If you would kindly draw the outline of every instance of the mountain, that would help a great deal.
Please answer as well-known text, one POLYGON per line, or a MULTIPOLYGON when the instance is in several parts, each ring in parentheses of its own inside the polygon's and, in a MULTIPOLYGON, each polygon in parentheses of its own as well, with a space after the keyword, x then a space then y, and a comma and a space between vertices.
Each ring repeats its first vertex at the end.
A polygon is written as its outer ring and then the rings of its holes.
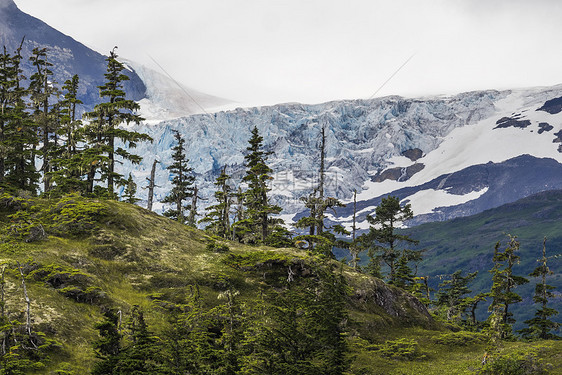
POLYGON ((146 86, 146 97, 139 101, 140 109, 139 114, 146 120, 145 123, 156 124, 163 120, 177 118, 192 114, 211 112, 217 108, 226 107, 233 104, 232 101, 197 91, 182 84, 176 81, 171 77, 129 60, 122 61, 135 72, 146 86))
MULTIPOLYGON (((500 91, 476 91, 448 97, 416 98, 387 97, 368 100, 346 100, 313 105, 291 103, 189 116, 152 125, 144 124, 134 128, 151 135, 156 141, 152 143, 137 146, 144 159, 140 166, 123 165, 123 171, 132 171, 138 183, 144 185, 154 158, 162 162, 157 170, 156 200, 162 199, 170 188, 169 176, 165 168, 170 162, 174 129, 182 133, 188 145, 187 154, 194 168, 201 194, 205 198, 212 197, 214 179, 223 165, 233 177, 233 184, 238 185, 243 171, 243 154, 253 126, 258 127, 270 154, 269 162, 274 171, 272 198, 284 208, 283 217, 290 222, 307 213, 298 198, 310 193, 317 183, 319 163, 318 143, 321 126, 327 128, 327 194, 349 203, 356 188, 358 192, 359 228, 366 229, 365 215, 372 213, 382 197, 392 193, 411 203, 416 217, 409 225, 470 215, 517 200, 537 192, 562 188, 561 170, 562 154, 562 117, 559 103, 562 96, 562 84, 554 87, 500 91)), ((351 227, 352 212, 351 206, 337 210, 330 218, 351 227)))
MULTIPOLYGON (((92 108, 99 100, 99 91, 97 87, 103 83, 107 65, 104 56, 90 49, 68 36, 54 29, 42 21, 21 11, 12 0, 0 0, 0 45, 5 46, 8 53, 13 53, 19 46, 24 39, 22 50, 24 74, 29 77, 34 70, 28 58, 34 48, 48 48, 48 59, 53 65, 54 80, 60 85, 77 73, 80 78, 80 98, 88 109, 92 108)), ((146 86, 134 71, 127 71, 126 73, 131 79, 125 83, 126 90, 131 99, 140 100, 146 97, 146 86)))
MULTIPOLYGON (((170 164, 174 130, 181 131, 189 146, 188 154, 195 171, 204 205, 212 203, 213 183, 221 167, 226 165, 235 185, 239 185, 243 169, 243 155, 252 126, 258 126, 270 155, 269 162, 275 173, 272 183, 273 200, 284 208, 283 217, 289 222, 306 213, 299 198, 310 193, 318 182, 318 145, 321 126, 327 128, 327 194, 350 203, 354 189, 358 191, 359 227, 366 230, 365 215, 372 213, 382 197, 391 193, 412 204, 415 217, 408 225, 466 216, 546 190, 562 188, 558 164, 562 161, 562 86, 502 91, 476 91, 448 97, 413 98, 389 97, 366 100, 346 100, 312 105, 291 103, 210 113, 215 108, 233 104, 227 100, 193 90, 162 74, 124 59, 130 79, 126 88, 128 95, 140 103, 142 115, 149 119, 133 129, 147 133, 155 139, 154 144, 140 144, 135 152, 145 157, 141 166, 124 163, 120 169, 125 175, 131 172, 139 186, 143 186, 154 160, 158 159, 156 200, 161 200, 172 187, 166 166, 170 164)), ((102 84, 105 71, 105 57, 19 10, 12 0, 1 0, 0 5, 0 41, 13 51, 25 36, 23 47, 25 58, 36 47, 48 47, 57 82, 62 83, 76 72, 81 78, 81 98, 89 109, 99 101, 97 85, 102 84)), ((350 207, 337 210, 330 218, 351 227, 350 207)), ((146 190, 139 189, 140 198, 146 199, 146 190)), ((26 60, 26 74, 30 76, 31 66, 26 60)), ((165 208, 157 203, 156 210, 161 211, 165 208)))
MULTIPOLYGON (((548 283, 556 287, 556 294, 560 295, 562 288, 562 234, 560 230, 562 221, 562 189, 537 193, 516 201, 474 215, 441 222, 435 222, 404 229, 404 233, 421 242, 418 248, 425 249, 424 258, 418 269, 419 275, 429 275, 431 287, 436 288, 443 275, 448 275, 458 270, 462 270, 464 274, 476 271, 480 272, 470 287, 475 293, 488 291, 491 285, 491 278, 488 272, 493 266, 492 258, 495 245, 499 240, 504 248, 508 240, 507 233, 517 237, 520 247, 521 262, 514 267, 514 274, 526 277, 538 264, 537 260, 542 257, 543 238, 547 238, 546 244, 547 254, 550 258, 549 265, 554 274, 548 278, 548 283)), ((532 317, 535 309, 532 300, 535 284, 539 281, 530 277, 530 282, 517 288, 516 292, 523 297, 523 302, 513 306, 513 311, 518 322, 516 326, 521 327, 523 321, 532 317)), ((562 312, 562 302, 559 297, 550 301, 555 309, 562 312)), ((364 255, 361 261, 366 262, 368 257, 364 255)), ((555 317, 554 321, 560 321, 560 317, 555 317)))
MULTIPOLYGON (((53 64, 54 81, 60 86, 75 73, 80 76, 79 97, 85 104, 83 110, 91 110, 99 101, 99 85, 103 84, 107 65, 105 56, 85 46, 81 43, 51 27, 42 21, 21 11, 12 0, 0 0, 0 46, 5 46, 8 53, 13 53, 23 41, 22 50, 24 75, 29 78, 34 70, 28 59, 34 48, 47 48, 49 62, 53 64)), ((122 59, 126 67, 124 73, 131 79, 124 84, 128 98, 138 101, 141 106, 141 114, 150 121, 167 119, 197 113, 203 113, 213 107, 225 106, 231 101, 202 93, 179 84, 171 78, 128 60, 122 59)))

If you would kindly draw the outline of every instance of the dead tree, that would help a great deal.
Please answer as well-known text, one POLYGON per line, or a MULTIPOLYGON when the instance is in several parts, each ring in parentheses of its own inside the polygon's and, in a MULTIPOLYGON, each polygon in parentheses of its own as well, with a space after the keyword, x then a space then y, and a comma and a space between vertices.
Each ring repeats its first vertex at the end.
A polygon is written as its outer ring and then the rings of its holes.
POLYGON ((149 184, 146 188, 148 188, 148 197, 147 202, 148 200, 147 209, 152 212, 153 201, 154 189, 158 185, 155 185, 155 176, 156 166, 159 161, 155 159, 153 163, 150 176, 147 180, 149 184))
POLYGON ((26 303, 26 330, 27 334, 31 337, 31 307, 30 309, 31 302, 27 292, 25 280, 25 276, 24 275, 20 264, 19 261, 17 263, 20 273, 22 280, 22 285, 25 299, 26 303))

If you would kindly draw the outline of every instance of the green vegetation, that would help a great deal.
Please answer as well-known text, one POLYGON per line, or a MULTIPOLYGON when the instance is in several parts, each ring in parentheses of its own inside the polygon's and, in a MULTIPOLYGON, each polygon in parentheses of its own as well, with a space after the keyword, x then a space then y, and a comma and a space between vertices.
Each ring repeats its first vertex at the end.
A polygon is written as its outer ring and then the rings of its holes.
POLYGON ((22 87, 20 47, 13 56, 5 52, 0 58, 0 269, 0 374, 46 373, 55 374, 306 374, 321 375, 433 373, 543 374, 562 367, 561 345, 555 332, 559 325, 549 319, 558 312, 550 306, 554 288, 545 281, 551 275, 544 245, 541 263, 530 275, 540 278, 533 301, 541 306, 522 332, 529 342, 518 341, 511 329, 516 320, 512 309, 524 299, 513 290, 528 281, 517 274, 519 243, 513 235, 503 251, 498 241, 491 257, 491 291, 470 296, 469 285, 478 272, 445 274, 433 301, 428 277, 417 274, 424 250, 399 247, 399 242, 413 246, 419 241, 397 230, 397 225, 413 217, 410 206, 391 196, 383 199, 374 217, 368 217, 370 232, 357 238, 354 224, 351 244, 337 239, 336 235, 350 235, 341 225, 325 226, 326 210, 341 206, 337 199, 324 196, 326 133, 321 128, 319 184, 304 201, 311 214, 296 224, 310 233, 293 237, 276 216, 282 209, 269 200, 271 170, 258 128, 254 126, 246 153, 243 184, 234 194, 224 167, 217 181, 217 204, 208 208, 206 233, 195 229, 197 190, 184 150, 184 141, 177 131, 173 165, 166 167, 174 174, 173 189, 164 201, 176 206, 164 214, 174 221, 134 206, 136 187, 130 173, 127 181, 115 169, 116 157, 138 163, 141 158, 115 145, 117 140, 131 148, 150 137, 120 128, 120 124, 142 120, 134 113, 139 105, 127 99, 121 83, 127 79, 114 51, 109 54, 105 84, 99 87, 101 103, 85 116, 91 121, 83 126, 76 116, 78 76, 65 82, 63 99, 51 102, 56 93, 48 79, 51 74, 46 49, 35 49, 30 59, 37 72, 32 75, 28 89, 22 87), (364 274, 354 261, 352 269, 333 259, 333 246, 347 247, 354 253, 367 248, 372 261, 364 274), (478 323, 474 310, 486 297, 491 301, 488 320, 478 323), (114 201, 116 185, 125 186, 125 202, 114 201), (40 171, 35 170, 37 156, 43 163, 40 171), (41 177, 44 191, 36 197, 41 177), (388 285, 380 279, 387 270, 388 285))
MULTIPOLYGON (((518 238, 520 263, 514 265, 513 269, 516 275, 528 275, 536 268, 542 256, 543 238, 547 237, 547 248, 550 268, 553 274, 546 276, 546 284, 554 286, 559 293, 562 288, 562 270, 560 266, 560 258, 556 258, 562 248, 562 236, 560 232, 560 223, 562 219, 562 191, 550 191, 531 196, 516 202, 509 204, 469 217, 459 218, 445 222, 438 222, 426 224, 404 230, 405 234, 420 241, 419 249, 425 249, 423 260, 418 264, 418 275, 429 275, 429 286, 436 289, 443 275, 451 275, 458 270, 463 269, 463 275, 481 270, 470 285, 474 295, 489 292, 492 284, 490 274, 483 271, 490 270, 493 266, 493 251, 497 241, 505 241, 507 232, 518 238)), ((523 298, 523 302, 513 305, 510 309, 517 321, 514 325, 515 330, 525 328, 524 321, 534 318, 533 296, 536 282, 532 282, 517 287, 517 293, 523 298)), ((476 312, 478 319, 485 319, 487 304, 481 301, 476 312)), ((562 298, 552 298, 549 307, 562 311, 562 298)))
MULTIPOLYGON (((31 303, 31 330, 47 340, 37 373, 53 373, 57 370, 80 374, 94 370, 103 373, 105 366, 120 368, 122 374, 134 368, 154 373, 181 373, 187 371, 231 371, 235 373, 287 373, 292 368, 299 373, 361 373, 471 373, 480 368, 488 340, 478 333, 451 332, 431 319, 423 307, 404 291, 324 257, 293 248, 257 248, 215 237, 129 204, 112 201, 96 201, 70 195, 61 200, 11 199, 12 205, 1 212, 1 224, 6 246, 2 249, 2 261, 5 265, 5 315, 25 333, 25 301, 21 289, 21 276, 15 262, 20 262, 31 303), (21 208, 29 211, 33 222, 49 216, 52 221, 83 230, 66 231, 54 230, 57 226, 45 226, 46 237, 29 242, 9 236, 10 216, 21 208)), ((562 341, 542 341, 543 348, 536 352, 536 359, 557 368, 562 364, 562 341)), ((505 342, 497 358, 510 357, 534 347, 535 343, 505 342)), ((19 359, 31 358, 22 349, 19 359)))

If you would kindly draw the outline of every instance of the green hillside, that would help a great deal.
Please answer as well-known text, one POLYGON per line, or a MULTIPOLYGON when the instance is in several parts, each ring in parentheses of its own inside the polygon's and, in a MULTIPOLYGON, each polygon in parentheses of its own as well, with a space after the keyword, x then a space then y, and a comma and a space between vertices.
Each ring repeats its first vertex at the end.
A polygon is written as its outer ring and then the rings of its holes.
MULTIPOLYGON (((24 337, 27 309, 23 291, 22 274, 29 299, 32 337, 39 349, 14 346, 2 357, 0 373, 10 374, 9 365, 30 357, 32 365, 22 373, 87 374, 97 360, 92 345, 101 338, 95 324, 103 320, 103 312, 110 308, 123 318, 119 328, 122 346, 130 352, 135 348, 130 320, 135 311, 142 311, 153 341, 145 357, 160 363, 172 363, 169 344, 177 327, 176 314, 182 312, 194 330, 183 332, 183 345, 204 345, 210 357, 200 356, 197 360, 207 365, 189 373, 236 373, 259 374, 267 360, 302 369, 292 373, 331 373, 328 368, 338 369, 332 361, 345 364, 350 374, 412 374, 471 373, 479 367, 485 348, 485 339, 479 334, 466 333, 466 337, 451 333, 430 317, 422 304, 410 295, 379 280, 351 270, 340 263, 291 248, 278 249, 247 246, 218 239, 133 205, 112 201, 87 200, 76 195, 57 200, 22 199, 4 195, 1 200, 2 262, 4 271, 2 320, 11 322, 11 328, 2 327, 3 338, 24 337), (211 367, 226 361, 228 349, 234 347, 237 355, 230 363, 236 363, 239 368, 211 367), (203 330, 195 330, 193 321, 197 315, 206 317, 203 330), (289 358, 299 352, 303 358, 293 364, 289 358), (332 340, 326 338, 335 331, 342 332, 332 340), (236 337, 231 347, 227 345, 227 337, 236 337), (335 345, 338 336, 342 339, 340 349, 335 345), (208 341, 200 342, 202 334, 208 341)), ((505 343, 505 353, 535 351, 555 367, 562 364, 561 343, 548 341, 540 343, 505 343)), ((174 373, 161 370, 141 373, 174 373)))
MULTIPOLYGON (((436 222, 418 226, 405 231, 408 235, 420 241, 419 247, 427 250, 424 255, 424 260, 420 263, 418 271, 419 275, 431 275, 433 288, 439 283, 439 275, 448 275, 459 269, 466 273, 479 271, 479 275, 470 286, 473 291, 488 291, 491 284, 491 278, 488 272, 492 267, 492 259, 495 242, 500 241, 505 245, 508 239, 507 234, 515 235, 520 242, 521 263, 514 268, 516 274, 526 276, 537 266, 537 261, 541 256, 543 237, 547 237, 546 247, 548 255, 553 257, 550 261, 550 268, 554 273, 547 282, 554 286, 559 294, 562 290, 562 259, 553 256, 562 254, 562 191, 548 191, 471 216, 443 222, 436 222)), ((529 318, 535 313, 531 298, 536 280, 531 279, 528 284, 518 287, 517 291, 525 300, 514 307, 514 312, 519 323, 529 318)), ((553 301, 553 306, 562 312, 562 300, 558 298, 553 301)), ((562 321, 562 317, 558 316, 555 320, 562 321)))

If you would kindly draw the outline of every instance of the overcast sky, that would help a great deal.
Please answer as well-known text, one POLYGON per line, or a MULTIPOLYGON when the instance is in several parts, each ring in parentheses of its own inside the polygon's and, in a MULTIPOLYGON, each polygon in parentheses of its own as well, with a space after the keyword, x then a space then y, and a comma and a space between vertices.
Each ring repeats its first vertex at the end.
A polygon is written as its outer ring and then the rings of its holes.
POLYGON ((369 98, 407 61, 403 67, 375 96, 395 95, 412 96, 447 94, 480 89, 554 85, 562 82, 562 48, 559 39, 562 34, 562 1, 552 0, 239 0, 14 0, 19 8, 105 55, 116 45, 121 56, 159 70, 150 57, 154 58, 175 79, 197 90, 249 104, 271 104, 290 101, 314 103, 338 99, 369 98))

